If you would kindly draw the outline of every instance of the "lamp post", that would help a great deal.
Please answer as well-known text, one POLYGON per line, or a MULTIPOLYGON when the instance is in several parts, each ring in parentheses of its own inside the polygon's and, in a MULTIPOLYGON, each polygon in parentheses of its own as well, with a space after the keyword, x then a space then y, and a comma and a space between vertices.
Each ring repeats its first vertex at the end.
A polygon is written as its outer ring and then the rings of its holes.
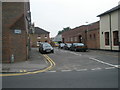
POLYGON ((88 22, 86 22, 86 26, 85 35, 85 42, 87 46, 87 38, 88 26, 88 22))

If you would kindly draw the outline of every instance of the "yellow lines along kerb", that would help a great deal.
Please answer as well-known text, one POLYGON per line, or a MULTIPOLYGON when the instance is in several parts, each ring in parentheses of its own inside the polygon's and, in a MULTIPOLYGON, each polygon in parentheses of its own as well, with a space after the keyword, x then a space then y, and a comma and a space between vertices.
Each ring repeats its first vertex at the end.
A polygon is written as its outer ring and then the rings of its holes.
POLYGON ((16 76, 23 75, 34 74, 47 71, 52 69, 56 64, 55 63, 50 57, 45 54, 43 55, 45 58, 49 63, 50 64, 49 67, 45 68, 45 69, 32 72, 28 72, 20 73, 6 74, 0 74, 0 76, 16 76))

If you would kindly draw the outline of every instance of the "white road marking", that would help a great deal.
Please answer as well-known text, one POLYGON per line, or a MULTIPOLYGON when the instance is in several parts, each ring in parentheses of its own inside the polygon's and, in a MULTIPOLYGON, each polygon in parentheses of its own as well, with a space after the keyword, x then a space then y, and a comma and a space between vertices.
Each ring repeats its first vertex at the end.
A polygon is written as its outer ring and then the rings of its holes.
POLYGON ((79 70, 75 70, 78 71, 87 71, 89 69, 81 69, 79 70))
POLYGON ((49 72, 57 72, 55 71, 46 71, 49 72))
POLYGON ((113 65, 117 68, 120 68, 120 65, 113 65))
POLYGON ((118 65, 115 65, 108 63, 101 61, 101 60, 90 57, 89 58, 89 59, 99 62, 103 64, 104 64, 114 67, 118 68, 118 65))
MULTIPOLYGON (((106 68, 97 68, 89 69, 85 69, 73 70, 61 70, 61 72, 66 72, 75 71, 80 72, 81 71, 85 71, 92 70, 92 71, 105 69, 112 69, 116 67, 108 67, 106 68)), ((52 72, 50 73, 54 72, 53 73, 58 71, 45 71, 48 72, 52 72)))
POLYGON ((69 53, 76 55, 80 55, 79 54, 72 52, 69 53))
POLYGON ((68 72, 73 70, 60 70, 63 72, 68 72))
POLYGON ((95 69, 90 69, 93 70, 101 70, 101 68, 93 68, 95 69))
POLYGON ((79 56, 82 56, 80 53, 79 56))
POLYGON ((107 69, 112 69, 116 67, 107 67, 109 68, 104 68, 107 69))

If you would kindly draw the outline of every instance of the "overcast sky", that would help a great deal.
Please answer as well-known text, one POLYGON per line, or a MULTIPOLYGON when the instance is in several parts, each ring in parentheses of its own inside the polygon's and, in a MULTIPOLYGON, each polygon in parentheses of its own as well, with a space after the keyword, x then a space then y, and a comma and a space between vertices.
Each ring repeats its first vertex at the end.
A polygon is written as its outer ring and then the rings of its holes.
POLYGON ((59 30, 61 30, 66 27, 74 28, 82 25, 86 25, 86 22, 91 23, 95 22, 99 20, 99 17, 95 17, 98 15, 118 5, 118 3, 120 0, 30 0, 31 6, 32 22, 33 22, 36 24, 34 25, 50 32, 50 37, 52 37, 56 36, 59 30))

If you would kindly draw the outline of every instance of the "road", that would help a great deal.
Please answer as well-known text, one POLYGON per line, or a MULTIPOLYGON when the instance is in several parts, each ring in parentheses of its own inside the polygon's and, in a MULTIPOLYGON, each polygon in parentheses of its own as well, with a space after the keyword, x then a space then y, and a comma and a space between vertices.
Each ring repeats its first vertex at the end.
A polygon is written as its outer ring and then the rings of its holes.
POLYGON ((48 54, 48 56, 54 60, 55 63, 56 61, 56 66, 53 70, 57 71, 66 70, 81 70, 85 69, 89 70, 98 69, 103 69, 114 68, 115 65, 118 65, 118 53, 116 52, 99 51, 96 51, 92 50, 88 52, 76 52, 70 51, 59 49, 55 49, 55 54, 48 54))
POLYGON ((77 71, 67 72, 50 72, 42 73, 31 75, 20 76, 8 77, 3 77, 3 88, 117 88, 118 86, 118 77, 117 70, 115 69, 112 69, 108 70, 92 71, 81 71, 75 72, 77 71))
POLYGON ((117 53, 102 51, 98 51, 80 52, 75 52, 58 49, 55 49, 55 53, 53 54, 47 54, 56 64, 56 66, 52 69, 49 71, 44 72, 35 74, 19 76, 17 76, 3 77, 3 88, 117 88, 118 86, 118 67, 117 69, 118 63, 118 58, 117 53))

